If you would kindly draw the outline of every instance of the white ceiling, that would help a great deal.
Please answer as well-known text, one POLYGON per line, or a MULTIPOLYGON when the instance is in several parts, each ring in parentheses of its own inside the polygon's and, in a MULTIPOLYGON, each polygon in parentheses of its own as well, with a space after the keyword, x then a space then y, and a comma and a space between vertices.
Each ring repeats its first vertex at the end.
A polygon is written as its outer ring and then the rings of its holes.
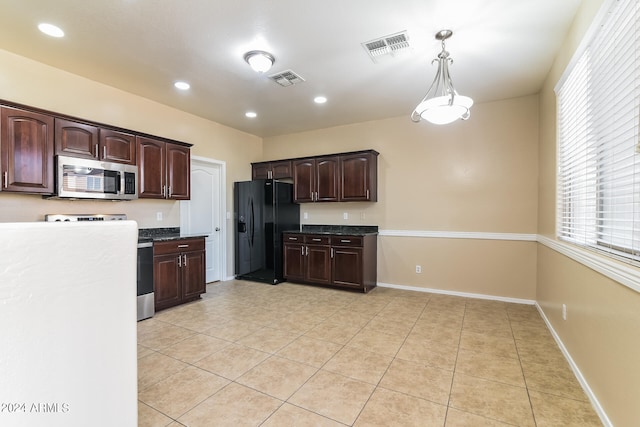
POLYGON ((433 34, 446 27, 454 32, 446 47, 455 61, 449 70, 458 93, 472 97, 476 103, 537 93, 582 0, 208 0, 0 0, 0 48, 259 136, 270 136, 403 115, 408 117, 433 80, 436 66, 430 64, 441 48, 433 34), (406 30, 412 47, 406 54, 373 62, 361 44, 370 40, 406 30), (277 58, 273 68, 264 75, 256 73, 243 61, 243 53, 255 49, 267 50, 277 58), (266 77, 271 74, 290 69, 306 79, 305 83, 283 88, 266 77), (67 33, 61 40, 45 36, 36 29, 41 21, 58 25, 67 33), (177 79, 191 83, 191 90, 183 93, 172 86, 177 79), (325 95, 329 101, 321 106, 313 103, 315 95, 325 95), (257 112, 258 117, 250 120, 243 115, 248 109, 257 112))

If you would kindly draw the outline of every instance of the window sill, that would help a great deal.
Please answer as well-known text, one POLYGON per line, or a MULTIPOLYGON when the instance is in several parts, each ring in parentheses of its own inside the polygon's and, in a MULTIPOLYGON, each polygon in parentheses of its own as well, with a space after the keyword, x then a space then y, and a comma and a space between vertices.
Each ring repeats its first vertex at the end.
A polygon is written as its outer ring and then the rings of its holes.
POLYGON ((538 242, 549 248, 554 250, 576 261, 637 292, 640 292, 640 269, 622 263, 579 247, 541 235, 537 235, 538 242))

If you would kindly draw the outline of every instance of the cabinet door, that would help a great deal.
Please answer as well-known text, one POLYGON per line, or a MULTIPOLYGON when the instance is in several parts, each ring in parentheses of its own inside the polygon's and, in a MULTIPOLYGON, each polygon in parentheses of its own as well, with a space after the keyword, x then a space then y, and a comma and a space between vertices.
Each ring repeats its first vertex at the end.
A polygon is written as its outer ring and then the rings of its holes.
POLYGON ((370 153, 357 154, 341 156, 340 163, 340 201, 377 201, 377 182, 376 177, 377 161, 377 157, 370 153))
POLYGON ((304 266, 305 267, 304 245, 300 244, 293 244, 285 243, 283 251, 284 255, 283 265, 284 276, 288 281, 304 280, 305 276, 304 266))
POLYGON ((99 155, 99 149, 98 128, 94 126, 59 118, 55 118, 55 154, 94 159, 97 159, 99 155))
POLYGON ((201 294, 206 292, 205 275, 205 251, 198 251, 196 252, 188 252, 182 254, 182 295, 185 300, 193 299, 199 297, 201 294))
POLYGON ((167 143, 166 146, 167 170, 167 197, 176 200, 190 200, 190 148, 173 144, 167 143))
POLYGON ((252 165, 252 180, 265 179, 270 178, 271 164, 267 162, 265 163, 256 163, 252 165))
POLYGON ((332 275, 331 274, 331 248, 328 246, 320 246, 308 245, 305 250, 306 262, 305 280, 311 283, 326 284, 331 284, 332 275))
POLYGON ((316 194, 315 201, 338 201, 339 197, 338 191, 339 187, 339 156, 333 156, 331 157, 319 158, 315 159, 316 174, 315 178, 316 194))
POLYGON ((152 198, 165 199, 165 179, 166 173, 165 144, 164 142, 142 137, 138 137, 138 148, 137 153, 139 177, 138 176, 139 183, 138 194, 139 198, 152 198))
POLYGON ((52 116, 8 107, 1 107, 0 127, 1 131, 0 144, 0 169, 2 173, 1 190, 8 191, 47 194, 53 193, 53 184, 54 120, 52 116))
POLYGON ((181 301, 181 269, 179 266, 179 259, 181 255, 176 253, 157 256, 154 256, 154 286, 155 306, 156 310, 160 310, 166 308, 179 304, 181 301))
POLYGON ((286 161, 271 162, 270 167, 271 165, 271 178, 276 179, 285 179, 293 177, 292 166, 292 162, 288 160, 286 161))
POLYGON ((339 286, 357 287, 360 288, 363 284, 363 280, 362 275, 363 269, 362 248, 340 247, 333 247, 333 256, 332 260, 333 274, 333 284, 339 286))
POLYGON ((100 145, 100 158, 107 161, 136 165, 136 140, 134 135, 118 131, 105 129, 100 129, 99 133, 100 145))
POLYGON ((312 159, 304 159, 304 160, 293 161, 294 192, 294 201, 298 203, 305 202, 314 202, 315 184, 315 161, 312 159))

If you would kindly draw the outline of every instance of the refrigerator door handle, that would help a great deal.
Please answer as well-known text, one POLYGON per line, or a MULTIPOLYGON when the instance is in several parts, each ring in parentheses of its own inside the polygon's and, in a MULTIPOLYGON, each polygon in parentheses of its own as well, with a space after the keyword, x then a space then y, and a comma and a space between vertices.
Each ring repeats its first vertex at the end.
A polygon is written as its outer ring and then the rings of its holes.
POLYGON ((250 237, 251 246, 253 246, 254 242, 255 223, 255 218, 254 205, 253 198, 251 198, 250 203, 250 214, 251 212, 250 219, 250 227, 251 239, 250 237))

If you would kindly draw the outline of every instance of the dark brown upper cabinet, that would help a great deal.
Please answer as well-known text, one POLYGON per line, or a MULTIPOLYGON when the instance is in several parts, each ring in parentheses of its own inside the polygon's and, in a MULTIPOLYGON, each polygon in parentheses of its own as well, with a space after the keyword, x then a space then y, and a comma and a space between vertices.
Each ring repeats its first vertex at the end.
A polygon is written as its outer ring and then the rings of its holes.
POLYGON ((136 165, 136 140, 135 135, 120 131, 102 128, 83 123, 60 118, 55 118, 55 153, 75 157, 79 157, 136 165))
POLYGON ((378 153, 372 152, 363 152, 344 155, 340 155, 340 201, 377 201, 377 159, 378 153))
POLYGON ((261 179, 289 179, 293 178, 292 163, 290 160, 283 160, 285 161, 264 162, 252 163, 252 180, 261 179))
POLYGON ((54 129, 54 121, 53 116, 41 113, 24 110, 17 108, 2 106, 0 114, 0 127, 1 131, 0 142, 0 164, 1 178, 0 189, 3 191, 42 194, 52 194, 54 189, 53 153, 54 129))
POLYGON ((294 201, 299 203, 308 202, 327 202, 339 200, 339 156, 327 156, 293 161, 294 189, 294 201))
POLYGON ((138 136, 138 157, 139 183, 138 194, 139 198, 148 198, 182 200, 188 200, 190 196, 190 148, 150 138, 138 136))

